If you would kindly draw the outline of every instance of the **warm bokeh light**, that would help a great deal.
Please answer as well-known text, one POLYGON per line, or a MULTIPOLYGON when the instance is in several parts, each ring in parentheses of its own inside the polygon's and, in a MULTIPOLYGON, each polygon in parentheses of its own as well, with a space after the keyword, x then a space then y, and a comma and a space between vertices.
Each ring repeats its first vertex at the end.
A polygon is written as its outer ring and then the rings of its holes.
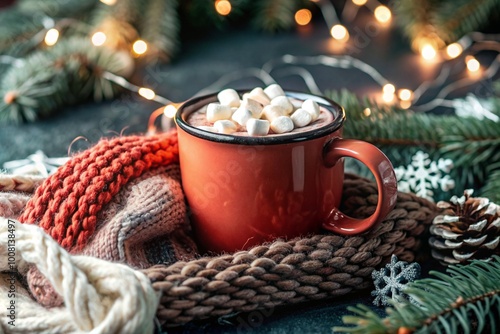
POLYGON ((376 20, 382 23, 386 23, 390 21, 392 15, 390 10, 388 7, 381 5, 375 9, 374 13, 376 20))
POLYGON ((138 91, 139 95, 140 95, 145 98, 149 100, 150 100, 154 99, 156 95, 152 89, 141 87, 138 91))
POLYGON ((134 52, 138 55, 142 55, 143 54, 147 51, 148 47, 147 43, 145 41, 141 40, 138 40, 134 42, 133 47, 132 47, 134 52))
POLYGON ((332 27, 330 32, 332 37, 337 40, 340 41, 347 41, 349 38, 349 34, 347 30, 343 25, 337 24, 332 27))
POLYGON ((52 46, 56 44, 59 38, 59 32, 56 28, 52 28, 48 30, 45 36, 44 41, 48 46, 52 46))
POLYGON ((299 9, 295 14, 295 20, 297 24, 302 26, 306 25, 310 22, 312 18, 312 14, 310 10, 306 9, 299 9))
POLYGON ((467 69, 471 72, 477 72, 480 68, 480 64, 478 60, 471 56, 468 56, 466 60, 467 69))
POLYGON ((383 93, 382 98, 383 101, 387 103, 389 103, 393 101, 394 99, 394 93, 383 93))
POLYGON ((431 60, 435 58, 437 53, 433 46, 429 45, 431 44, 427 44, 423 46, 421 50, 421 56, 426 60, 431 60))
POLYGON ((407 109, 411 107, 411 101, 402 101, 404 100, 400 101, 400 103, 399 103, 401 108, 403 109, 407 109))
POLYGON ((369 117, 371 114, 371 110, 370 108, 366 108, 363 110, 363 114, 367 117, 369 117))
POLYGON ((101 2, 107 5, 111 5, 110 6, 115 4, 116 2, 116 0, 100 0, 101 2))
POLYGON ((389 84, 385 84, 382 89, 383 89, 383 93, 386 94, 394 94, 396 89, 395 90, 395 86, 393 84, 387 83, 389 84))
POLYGON ((411 100, 413 96, 413 92, 411 90, 407 89, 402 89, 398 91, 398 96, 401 101, 409 101, 411 100))
POLYGON ((177 108, 173 105, 167 105, 164 109, 164 115, 169 118, 171 118, 175 117, 177 110, 177 108))
POLYGON ((226 0, 217 0, 215 3, 215 8, 218 14, 225 16, 231 13, 232 7, 230 2, 226 0))
POLYGON ((100 46, 104 44, 106 40, 106 35, 102 32, 98 32, 94 33, 91 39, 92 43, 96 46, 100 46))
POLYGON ((447 55, 451 58, 455 58, 459 56, 462 52, 463 51, 463 47, 458 43, 453 43, 449 45, 448 45, 446 49, 447 55))
POLYGON ((353 3, 358 6, 362 6, 366 4, 367 2, 367 0, 352 0, 353 3))

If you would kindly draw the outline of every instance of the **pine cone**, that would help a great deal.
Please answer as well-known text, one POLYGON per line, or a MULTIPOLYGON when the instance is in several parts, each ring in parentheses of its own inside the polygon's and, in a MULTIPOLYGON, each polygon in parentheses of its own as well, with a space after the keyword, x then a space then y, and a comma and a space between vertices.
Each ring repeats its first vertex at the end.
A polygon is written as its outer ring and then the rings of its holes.
POLYGON ((477 259, 486 259, 496 254, 500 254, 500 206, 490 202, 487 198, 471 198, 472 190, 466 190, 463 197, 453 196, 448 203, 443 201, 436 203, 439 208, 444 209, 443 214, 436 216, 430 229, 431 236, 429 242, 432 248, 432 256, 437 259, 444 265, 464 263, 470 260, 477 259))

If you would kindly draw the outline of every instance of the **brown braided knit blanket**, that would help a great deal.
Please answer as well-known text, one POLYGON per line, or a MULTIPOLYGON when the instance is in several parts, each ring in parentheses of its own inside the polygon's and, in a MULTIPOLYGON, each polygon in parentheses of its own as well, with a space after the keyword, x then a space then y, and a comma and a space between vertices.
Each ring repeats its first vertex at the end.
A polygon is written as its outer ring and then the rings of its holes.
MULTIPOLYGON (((142 271, 150 278, 154 288, 162 293, 157 317, 164 326, 180 325, 193 320, 226 315, 235 312, 243 312, 312 300, 324 299, 344 295, 354 290, 364 289, 372 285, 371 272, 387 262, 393 253, 405 261, 413 261, 420 244, 419 238, 431 222, 437 210, 434 204, 413 194, 399 193, 396 207, 377 227, 359 236, 345 237, 329 234, 316 235, 285 241, 280 240, 233 254, 202 258, 187 262, 179 261, 172 265, 157 265, 142 271)), ((346 174, 343 199, 343 211, 355 217, 367 216, 374 211, 377 203, 377 190, 375 184, 363 178, 346 174)))

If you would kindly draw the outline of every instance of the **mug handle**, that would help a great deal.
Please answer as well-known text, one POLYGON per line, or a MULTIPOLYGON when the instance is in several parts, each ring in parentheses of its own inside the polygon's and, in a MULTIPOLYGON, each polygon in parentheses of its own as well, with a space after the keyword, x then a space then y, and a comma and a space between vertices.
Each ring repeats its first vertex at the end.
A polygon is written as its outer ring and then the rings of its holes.
POLYGON ((349 217, 336 208, 333 209, 327 221, 323 223, 322 227, 337 234, 348 235, 352 235, 361 233, 374 226, 387 216, 396 204, 397 196, 397 181, 395 173, 391 163, 384 153, 370 143, 358 140, 350 139, 342 139, 338 138, 330 141, 325 144, 323 151, 323 156, 324 164, 328 167, 332 167, 338 163, 343 157, 350 157, 358 160, 368 167, 375 177, 378 189, 378 202, 375 212, 369 217, 362 219, 357 219, 349 217))

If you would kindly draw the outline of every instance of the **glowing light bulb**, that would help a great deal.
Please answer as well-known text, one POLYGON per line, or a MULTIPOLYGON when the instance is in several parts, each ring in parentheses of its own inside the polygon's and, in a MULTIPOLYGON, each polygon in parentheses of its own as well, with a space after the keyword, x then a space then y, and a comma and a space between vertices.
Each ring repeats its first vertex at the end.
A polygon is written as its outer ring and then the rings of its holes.
POLYGON ((358 6, 362 6, 366 4, 367 2, 367 0, 352 0, 353 3, 358 6))
POLYGON ((103 3, 110 6, 114 5, 116 2, 116 0, 99 0, 103 3))
POLYGON ((433 46, 430 45, 430 44, 426 44, 422 47, 421 52, 421 56, 426 60, 431 60, 435 58, 437 53, 433 46))
POLYGON ((138 41, 135 41, 132 47, 133 51, 138 55, 142 55, 143 54, 147 51, 148 47, 147 43, 145 41, 141 40, 136 40, 138 41))
POLYGON ((330 32, 332 37, 337 40, 342 41, 346 41, 349 39, 349 35, 348 31, 343 25, 337 24, 332 27, 330 32))
POLYGON ((398 96, 401 101, 409 101, 411 100, 413 96, 413 92, 411 90, 407 89, 402 89, 398 91, 398 96))
POLYGON ((225 16, 231 13, 232 7, 230 2, 226 0, 217 0, 215 3, 215 8, 218 14, 225 16))
POLYGON ((138 91, 139 95, 140 95, 145 98, 149 100, 150 100, 154 99, 156 95, 152 89, 141 87, 138 91))
POLYGON ((390 21, 392 15, 390 10, 388 7, 381 5, 375 9, 374 13, 376 20, 380 22, 381 23, 386 23, 390 21))
POLYGON ((104 44, 106 41, 106 35, 102 32, 99 31, 99 32, 94 33, 91 38, 92 43, 96 46, 100 46, 104 44))
POLYGON ((469 56, 466 61, 467 69, 471 72, 475 72, 479 71, 480 67, 480 62, 479 64, 478 60, 471 56, 469 56))
POLYGON ((389 83, 390 84, 385 84, 382 89, 383 89, 383 93, 386 94, 394 94, 395 92, 395 86, 389 83))
POLYGON ((167 105, 164 109, 164 115, 169 118, 174 118, 177 112, 177 108, 173 105, 169 104, 171 105, 167 105))
POLYGON ((44 41, 48 46, 52 46, 56 44, 58 40, 59 36, 59 31, 57 30, 58 29, 52 28, 48 30, 45 36, 44 41))
POLYGON ((463 47, 458 43, 453 43, 449 45, 448 45, 446 49, 447 55, 451 58, 455 58, 459 56, 462 52, 463 51, 463 47))
POLYGON ((389 103, 393 101, 394 99, 394 93, 386 93, 384 92, 382 96, 382 100, 387 103, 389 103))
POLYGON ((400 101, 400 107, 403 109, 407 109, 411 107, 411 101, 400 101))
POLYGON ((371 114, 371 110, 370 108, 366 108, 363 110, 363 114, 367 117, 369 117, 371 114))
POLYGON ((306 25, 310 22, 312 18, 312 14, 310 10, 306 9, 299 9, 295 14, 295 20, 297 24, 302 26, 306 25))

